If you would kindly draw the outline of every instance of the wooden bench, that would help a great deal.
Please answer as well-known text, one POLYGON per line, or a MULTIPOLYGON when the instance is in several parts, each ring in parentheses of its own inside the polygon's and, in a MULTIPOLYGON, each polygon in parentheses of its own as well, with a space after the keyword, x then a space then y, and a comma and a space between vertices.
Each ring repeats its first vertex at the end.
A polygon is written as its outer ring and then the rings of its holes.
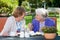
POLYGON ((7 17, 0 17, 0 32, 1 32, 4 26, 7 19, 7 17))

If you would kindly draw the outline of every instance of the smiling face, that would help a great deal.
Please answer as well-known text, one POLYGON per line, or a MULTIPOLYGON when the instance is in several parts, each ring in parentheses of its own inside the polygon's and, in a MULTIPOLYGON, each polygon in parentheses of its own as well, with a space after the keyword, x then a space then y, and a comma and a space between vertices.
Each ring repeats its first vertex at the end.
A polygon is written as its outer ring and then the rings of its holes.
POLYGON ((19 6, 19 7, 16 8, 13 12, 13 16, 15 17, 16 21, 20 21, 20 20, 24 19, 25 13, 25 9, 19 6))
POLYGON ((48 11, 46 9, 42 8, 38 8, 35 10, 36 14, 35 18, 39 21, 44 21, 46 19, 48 11))
POLYGON ((42 21, 43 17, 44 16, 36 14, 35 19, 36 17, 36 20, 40 21, 41 19, 42 21))
POLYGON ((24 14, 16 18, 17 21, 19 22, 19 21, 24 19, 25 13, 22 13, 24 14))

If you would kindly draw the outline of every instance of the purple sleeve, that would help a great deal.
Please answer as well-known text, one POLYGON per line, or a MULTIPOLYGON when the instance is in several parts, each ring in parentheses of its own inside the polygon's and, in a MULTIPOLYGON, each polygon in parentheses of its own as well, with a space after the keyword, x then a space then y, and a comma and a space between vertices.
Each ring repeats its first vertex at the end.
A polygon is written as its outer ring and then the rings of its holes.
POLYGON ((32 23, 33 27, 33 31, 35 32, 39 31, 39 22, 37 20, 33 19, 32 23))

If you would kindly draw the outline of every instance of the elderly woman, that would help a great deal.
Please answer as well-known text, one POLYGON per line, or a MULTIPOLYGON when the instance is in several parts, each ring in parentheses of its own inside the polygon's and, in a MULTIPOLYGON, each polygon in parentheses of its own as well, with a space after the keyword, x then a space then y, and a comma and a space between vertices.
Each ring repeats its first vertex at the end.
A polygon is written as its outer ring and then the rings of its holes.
POLYGON ((24 21, 25 12, 24 8, 23 8, 19 6, 20 7, 18 7, 13 11, 13 15, 9 17, 8 18, 6 22, 2 31, 0 35, 3 36, 14 36, 12 35, 16 36, 18 35, 15 35, 19 33, 17 32, 24 31, 25 27, 25 19, 24 21))
POLYGON ((32 20, 32 28, 30 26, 31 24, 29 26, 31 30, 32 29, 33 30, 31 31, 38 32, 42 32, 41 28, 45 26, 52 27, 50 26, 55 26, 55 22, 51 19, 47 17, 47 15, 48 11, 46 9, 42 8, 39 8, 34 11, 36 11, 36 15, 34 19, 32 20))

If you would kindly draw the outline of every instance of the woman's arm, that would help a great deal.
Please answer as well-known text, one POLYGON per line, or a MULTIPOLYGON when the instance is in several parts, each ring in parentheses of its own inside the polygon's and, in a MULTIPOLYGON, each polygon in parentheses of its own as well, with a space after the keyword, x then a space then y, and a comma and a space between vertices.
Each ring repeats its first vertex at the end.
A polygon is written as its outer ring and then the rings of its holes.
POLYGON ((35 32, 38 32, 39 30, 39 21, 38 21, 35 19, 33 19, 32 23, 33 29, 31 29, 35 32))

